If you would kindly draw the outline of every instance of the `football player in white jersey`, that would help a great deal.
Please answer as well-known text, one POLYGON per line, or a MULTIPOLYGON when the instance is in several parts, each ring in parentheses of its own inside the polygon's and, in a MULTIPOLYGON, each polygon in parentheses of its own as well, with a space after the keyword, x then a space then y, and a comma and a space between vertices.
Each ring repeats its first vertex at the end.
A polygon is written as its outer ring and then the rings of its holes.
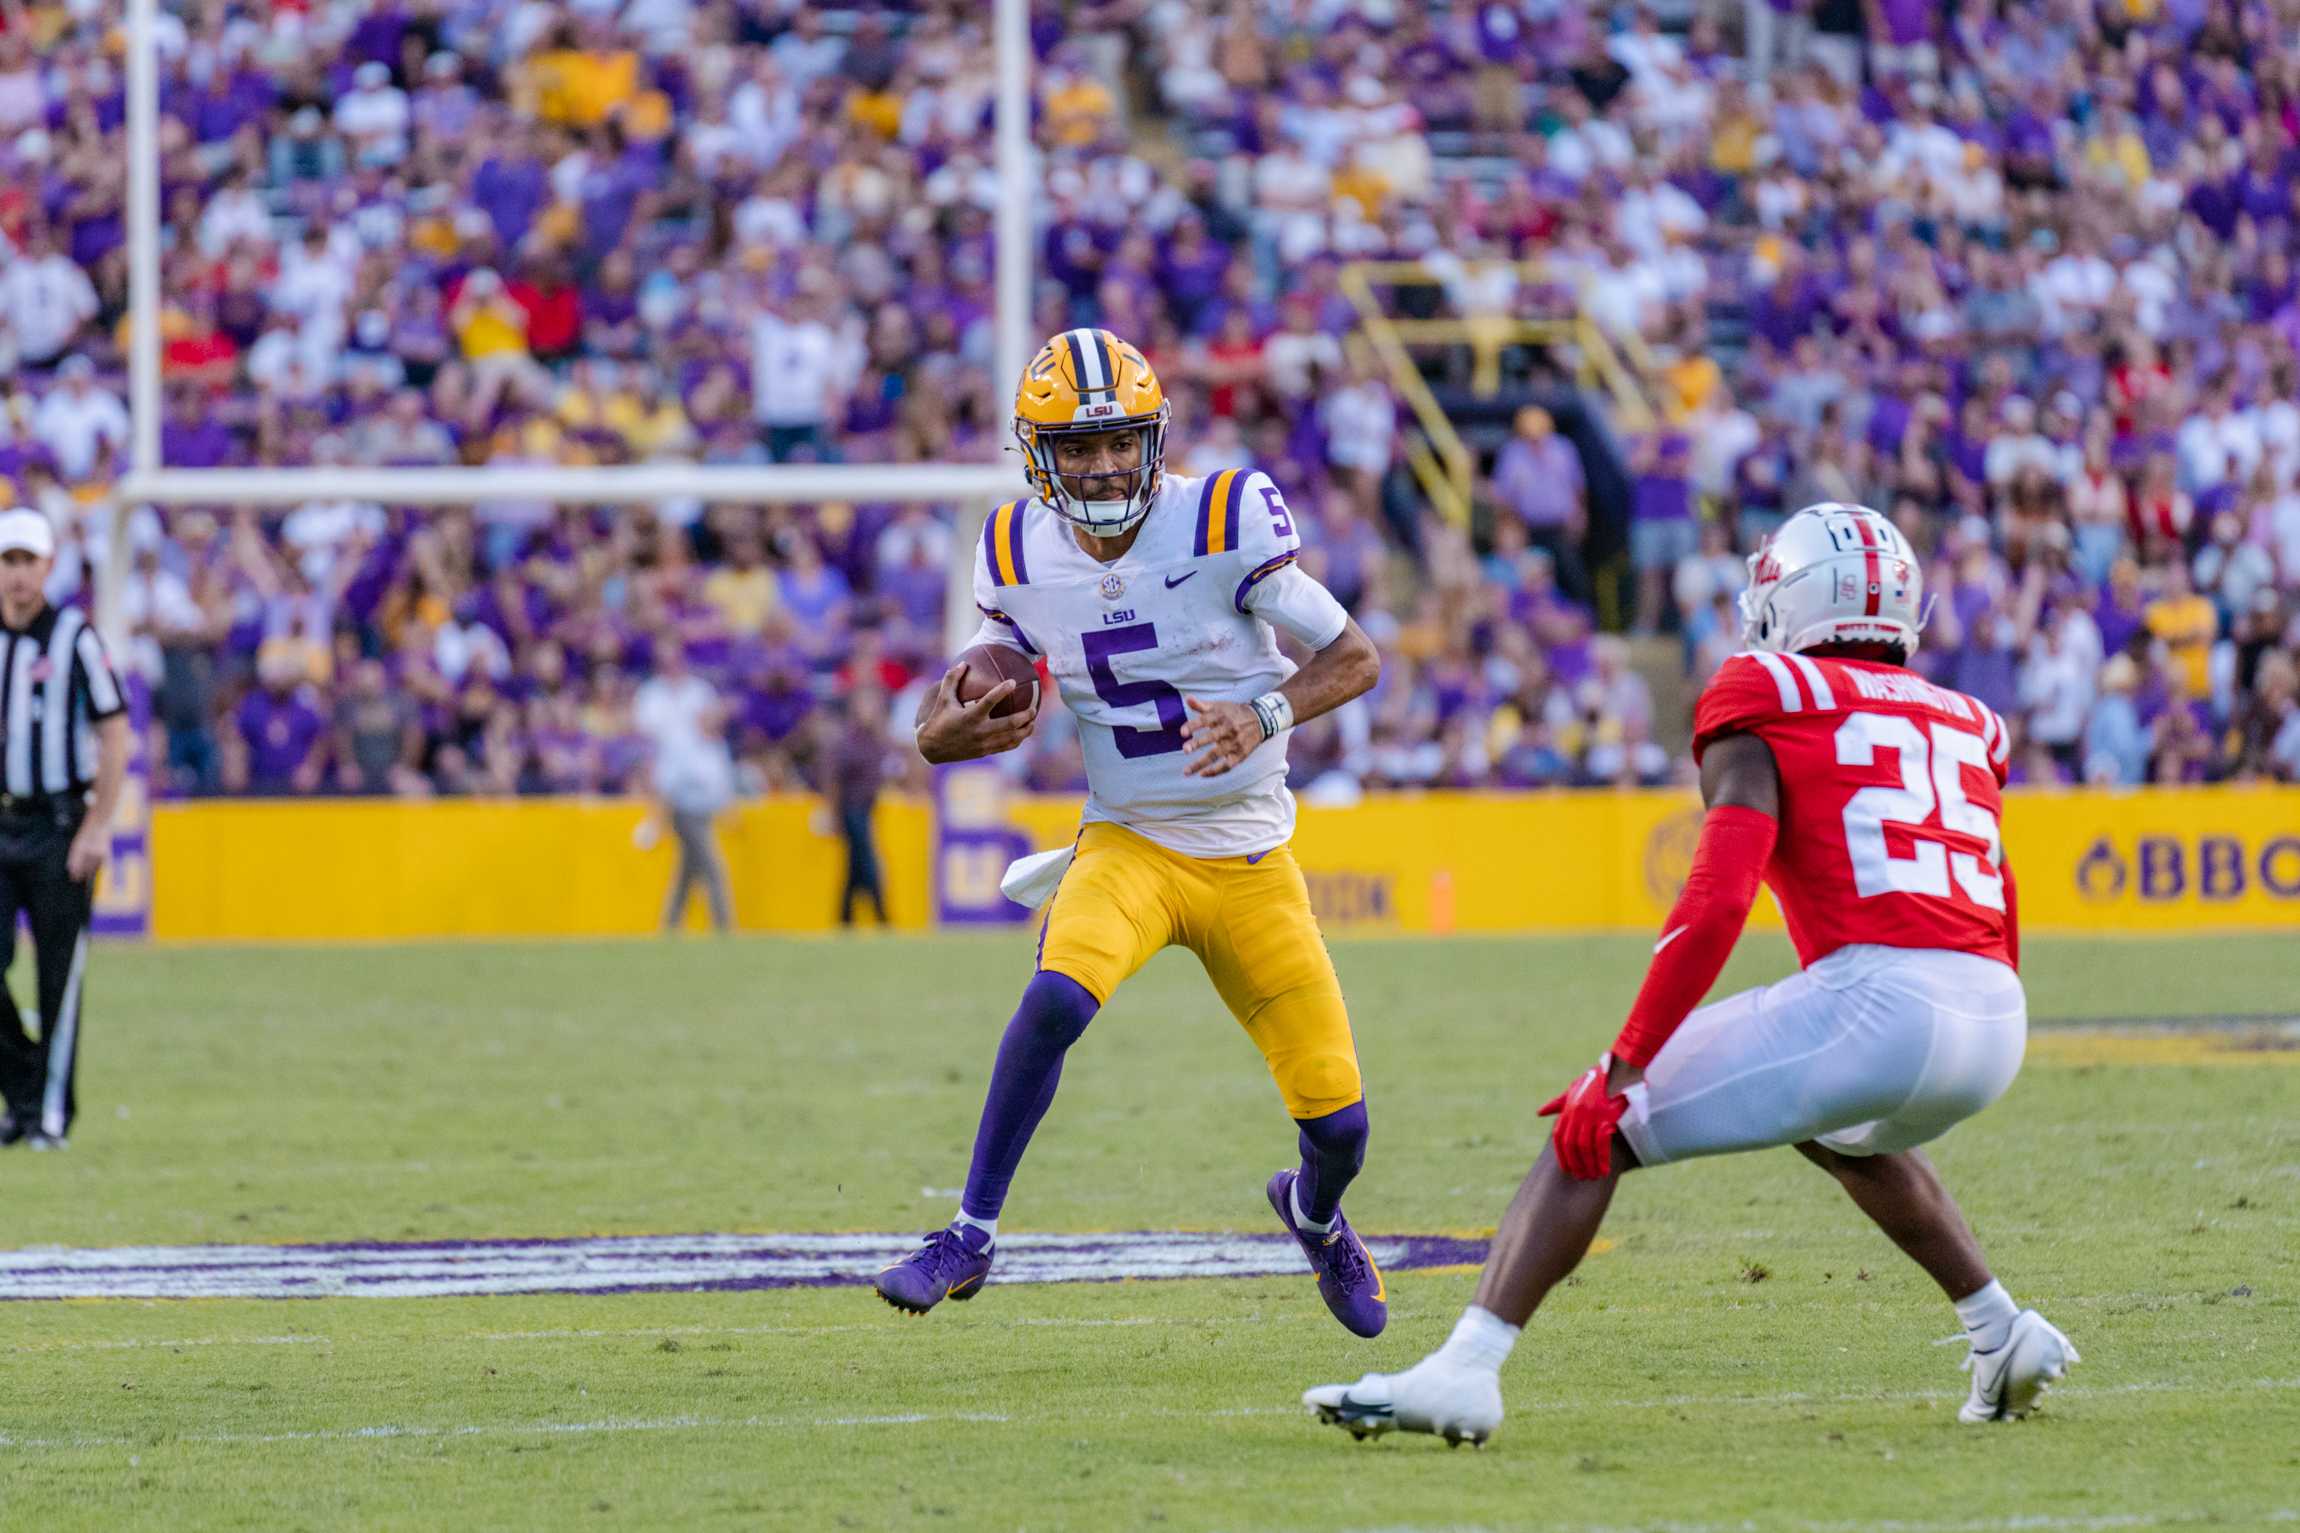
MULTIPOLYGON (((875 1281, 886 1301, 913 1314, 979 1292, 992 1264, 999 1213, 1030 1136, 1052 1101, 1065 1052, 1120 983, 1166 945, 1189 946, 1264 1056, 1298 1132, 1300 1167, 1278 1172, 1265 1189, 1276 1214, 1308 1253, 1328 1308, 1355 1334, 1376 1336, 1387 1319, 1383 1279, 1338 1206, 1363 1160, 1368 1124, 1347 1010, 1288 842, 1295 808, 1285 782, 1286 731, 1368 691, 1380 675, 1377 649, 1328 591, 1295 565, 1300 536, 1280 491, 1263 473, 1236 469, 1193 480, 1164 470, 1169 405, 1141 352, 1103 329, 1072 329, 1049 340, 1020 381, 1014 422, 1034 496, 996 508, 975 554, 974 593, 984 621, 975 639, 1043 658, 1080 730, 1090 792, 1075 847, 1020 863, 1007 886, 1031 903, 1052 883, 1034 974, 1000 1044, 958 1216, 875 1281), (1278 649, 1281 630, 1313 653, 1299 670, 1278 649)), ((971 704, 958 702, 956 666, 921 707, 916 743, 929 762, 966 760, 1013 748, 1029 735, 1037 709, 999 720, 989 713, 1016 685, 1005 681, 971 704)))

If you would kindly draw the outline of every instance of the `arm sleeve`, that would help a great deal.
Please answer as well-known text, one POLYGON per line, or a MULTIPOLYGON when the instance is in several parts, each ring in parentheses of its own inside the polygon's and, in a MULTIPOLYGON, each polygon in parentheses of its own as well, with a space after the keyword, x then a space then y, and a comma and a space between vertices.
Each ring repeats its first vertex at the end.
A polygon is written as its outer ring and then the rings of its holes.
POLYGON ((92 627, 83 627, 74 643, 74 655, 81 670, 91 720, 101 721, 122 713, 126 706, 125 696, 100 639, 92 627))
POLYGON ((1242 608, 1315 651, 1331 646, 1346 628, 1350 617, 1341 604, 1320 582, 1289 561, 1259 578, 1243 599, 1242 608))
POLYGON ((1643 1069, 1714 984, 1746 921, 1777 838, 1777 822, 1769 815, 1738 805, 1721 805, 1708 810, 1687 883, 1668 916, 1648 973, 1629 1016, 1614 1045, 1615 1057, 1643 1069))

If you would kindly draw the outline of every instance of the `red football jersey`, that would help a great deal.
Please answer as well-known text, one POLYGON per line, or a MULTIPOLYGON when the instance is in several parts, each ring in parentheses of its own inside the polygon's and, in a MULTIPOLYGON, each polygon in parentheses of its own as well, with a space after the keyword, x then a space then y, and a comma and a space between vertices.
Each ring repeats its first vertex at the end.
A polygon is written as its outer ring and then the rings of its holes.
POLYGON ((1962 951, 2010 963, 2010 934, 1999 827, 2009 746, 2003 721, 1981 702, 1888 664, 1752 651, 1727 659, 1700 697, 1695 716, 1695 756, 1721 736, 1750 732, 1767 742, 1777 766, 1780 797, 1779 836, 1765 877, 1778 899, 1801 963, 1807 966, 1843 946, 1857 944, 1962 951))

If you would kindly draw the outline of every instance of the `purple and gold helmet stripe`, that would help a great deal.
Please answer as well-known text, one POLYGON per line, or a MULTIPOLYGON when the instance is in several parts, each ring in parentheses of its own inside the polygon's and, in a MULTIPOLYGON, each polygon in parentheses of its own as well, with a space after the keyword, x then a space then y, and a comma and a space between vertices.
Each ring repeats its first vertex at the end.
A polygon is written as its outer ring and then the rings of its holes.
POLYGON ((1237 508, 1233 488, 1241 470, 1229 469, 1207 478, 1202 494, 1194 542, 1195 556, 1224 553, 1237 546, 1237 508))
POLYGON ((1072 356, 1074 378, 1081 394, 1103 392, 1115 388, 1116 378, 1111 353, 1102 331, 1081 327, 1067 332, 1065 337, 1072 356))
POLYGON ((1244 613, 1247 597, 1257 585, 1280 570, 1296 562, 1298 551, 1288 550, 1264 562, 1247 575, 1238 585, 1234 598, 1234 605, 1239 612, 1244 613))

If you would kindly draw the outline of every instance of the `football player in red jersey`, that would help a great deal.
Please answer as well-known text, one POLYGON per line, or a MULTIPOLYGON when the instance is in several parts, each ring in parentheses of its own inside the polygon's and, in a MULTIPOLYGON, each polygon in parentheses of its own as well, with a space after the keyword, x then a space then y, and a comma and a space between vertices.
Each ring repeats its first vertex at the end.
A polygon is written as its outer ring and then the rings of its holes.
POLYGON ((1541 1112, 1560 1121, 1503 1220, 1472 1304, 1444 1346, 1409 1371, 1309 1389, 1303 1399, 1321 1419, 1363 1436, 1395 1429, 1482 1443, 1503 1418, 1497 1371, 1533 1310, 1585 1255, 1624 1171, 1707 1155, 1788 1145, 1831 1174, 1867 1215, 1945 1290, 1970 1334, 1968 1424, 2020 1418, 2078 1356, 2066 1338, 2033 1310, 2017 1310, 1919 1146, 1991 1104, 2011 1085, 2025 1049, 2026 1002, 2019 978, 2015 890, 1999 841, 2000 793, 2010 749, 2003 721, 1975 698, 1933 686, 1908 670, 1926 613, 1917 558, 1900 531, 1873 509, 1830 503, 1798 511, 1754 559, 1741 606, 1748 652, 1727 660, 1697 703, 1694 744, 1707 811, 1689 878, 1657 941, 1649 972, 1614 1046, 1541 1112), (1735 944, 1762 881, 1774 888, 1802 969, 1788 980, 1696 1009, 1735 944))

